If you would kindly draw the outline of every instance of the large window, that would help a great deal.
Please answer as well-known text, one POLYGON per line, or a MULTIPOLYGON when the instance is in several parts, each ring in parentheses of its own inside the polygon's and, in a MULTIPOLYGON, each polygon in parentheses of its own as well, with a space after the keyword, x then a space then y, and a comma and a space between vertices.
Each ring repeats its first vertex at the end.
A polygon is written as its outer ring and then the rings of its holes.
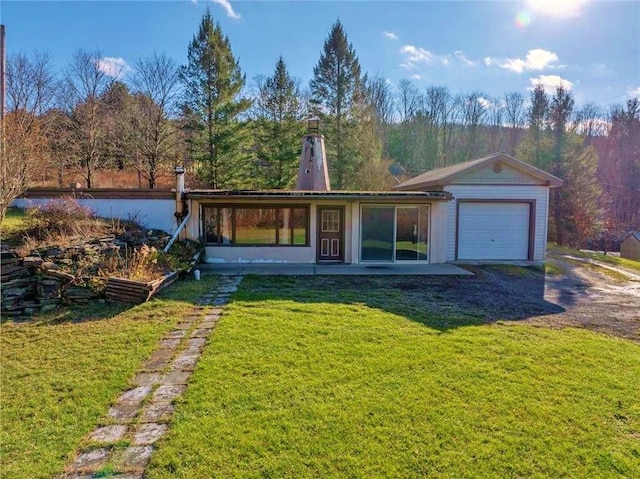
POLYGON ((428 261, 429 211, 429 206, 408 205, 404 206, 362 205, 361 222, 360 255, 362 261, 380 261, 384 262, 403 261, 428 261))
POLYGON ((241 206, 203 206, 203 225, 204 239, 207 244, 247 246, 245 245, 290 246, 294 245, 304 246, 309 244, 308 238, 309 218, 308 207, 273 206, 265 207, 254 205, 243 205, 241 206))
POLYGON ((362 210, 361 251, 361 261, 393 261, 394 239, 394 206, 385 206, 363 205, 362 210))

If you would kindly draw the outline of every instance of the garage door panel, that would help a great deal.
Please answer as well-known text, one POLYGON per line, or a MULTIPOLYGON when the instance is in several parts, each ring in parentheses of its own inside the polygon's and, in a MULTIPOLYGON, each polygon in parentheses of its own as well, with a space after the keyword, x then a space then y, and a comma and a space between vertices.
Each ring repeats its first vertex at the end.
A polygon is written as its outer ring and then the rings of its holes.
POLYGON ((459 205, 458 232, 458 260, 524 260, 528 259, 529 247, 529 223, 530 207, 529 203, 516 203, 464 202, 460 201, 459 205))

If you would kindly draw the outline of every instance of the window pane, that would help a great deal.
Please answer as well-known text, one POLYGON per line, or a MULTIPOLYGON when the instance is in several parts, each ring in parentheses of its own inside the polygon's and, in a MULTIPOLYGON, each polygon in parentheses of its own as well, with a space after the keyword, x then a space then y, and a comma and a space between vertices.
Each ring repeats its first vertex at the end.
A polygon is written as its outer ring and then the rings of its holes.
POLYGON ((361 254, 362 261, 393 261, 394 232, 394 207, 362 206, 361 254))
POLYGON ((396 218, 396 260, 418 260, 419 238, 419 209, 416 207, 398 207, 396 218))
POLYGON ((292 215, 293 237, 293 244, 298 245, 306 245, 308 236, 307 232, 308 218, 308 208, 291 208, 292 215))
POLYGON ((203 210, 203 222, 204 239, 205 243, 218 243, 218 208, 214 207, 205 207, 203 210))
POLYGON ((287 208, 280 208, 279 211, 279 244, 287 245, 292 243, 291 240, 291 209, 287 208))
POLYGON ((235 208, 235 244, 276 244, 276 212, 275 208, 235 208))

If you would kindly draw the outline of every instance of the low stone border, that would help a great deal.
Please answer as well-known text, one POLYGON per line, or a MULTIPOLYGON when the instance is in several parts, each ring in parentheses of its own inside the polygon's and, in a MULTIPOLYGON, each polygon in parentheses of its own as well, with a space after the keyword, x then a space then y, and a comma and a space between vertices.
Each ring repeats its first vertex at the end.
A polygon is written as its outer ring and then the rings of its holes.
POLYGON ((98 447, 80 451, 76 459, 58 479, 89 479, 100 476, 101 470, 108 465, 112 468, 109 477, 121 479, 142 479, 146 467, 154 450, 154 444, 168 431, 168 424, 174 412, 174 401, 184 393, 189 379, 206 344, 208 338, 221 316, 223 306, 227 304, 231 294, 236 291, 243 277, 239 276, 222 277, 216 288, 203 296, 191 313, 160 341, 159 348, 152 353, 133 380, 134 387, 122 393, 108 412, 103 423, 110 424, 95 429, 86 437, 98 447), (115 446, 122 440, 129 441, 129 446, 123 449, 115 446))

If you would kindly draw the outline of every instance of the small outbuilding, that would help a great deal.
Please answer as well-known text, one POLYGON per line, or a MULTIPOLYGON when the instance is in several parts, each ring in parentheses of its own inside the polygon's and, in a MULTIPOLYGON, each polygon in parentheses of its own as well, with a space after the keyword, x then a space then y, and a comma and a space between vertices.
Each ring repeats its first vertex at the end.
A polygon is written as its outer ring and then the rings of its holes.
POLYGON ((640 261, 640 231, 630 233, 621 243, 620 250, 620 256, 623 258, 640 261))

